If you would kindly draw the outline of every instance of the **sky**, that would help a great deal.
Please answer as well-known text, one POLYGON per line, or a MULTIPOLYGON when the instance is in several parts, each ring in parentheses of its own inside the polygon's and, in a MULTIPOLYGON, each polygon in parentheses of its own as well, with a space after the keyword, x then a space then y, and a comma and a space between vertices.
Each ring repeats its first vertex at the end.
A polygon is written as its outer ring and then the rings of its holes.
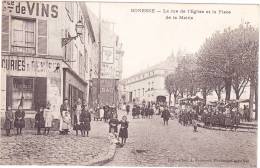
MULTIPOLYGON (((231 27, 236 27, 241 23, 247 21, 253 26, 258 27, 259 23, 259 6, 255 5, 236 5, 204 4, 178 4, 170 3, 166 4, 152 3, 101 3, 101 15, 102 19, 115 23, 114 30, 123 44, 124 55, 123 58, 123 78, 126 78, 137 73, 146 68, 164 60, 173 53, 176 54, 180 50, 184 50, 188 53, 194 53, 198 51, 200 47, 204 42, 206 38, 211 36, 215 31, 223 31, 224 28, 231 27), (131 12, 131 9, 154 9, 162 12, 150 13, 131 12), (194 18, 192 20, 174 19, 166 19, 166 16, 175 16, 179 19, 179 16, 189 16, 194 18), (187 13, 188 10, 195 10, 204 11, 204 14, 196 13, 187 13), (178 10, 179 13, 164 13, 167 9, 174 11, 178 10), (219 10, 226 11, 232 12, 228 14, 219 13, 219 10), (187 12, 180 14, 180 10, 184 10, 187 12), (212 10, 216 11, 216 15, 212 13, 212 10), (206 14, 205 11, 210 11, 210 14, 206 14)), ((87 5, 90 10, 98 16, 98 4, 94 2, 87 3, 87 5)))

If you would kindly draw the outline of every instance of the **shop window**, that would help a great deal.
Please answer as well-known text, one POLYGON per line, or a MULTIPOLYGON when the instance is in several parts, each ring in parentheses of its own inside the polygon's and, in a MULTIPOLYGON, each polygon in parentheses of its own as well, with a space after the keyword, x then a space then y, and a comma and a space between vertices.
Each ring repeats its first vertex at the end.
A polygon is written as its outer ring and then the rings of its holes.
POLYGON ((21 100, 23 96, 23 108, 26 109, 33 109, 33 103, 34 83, 33 78, 13 78, 13 86, 12 91, 13 89, 12 96, 12 107, 13 109, 17 109, 21 101, 21 100))
POLYGON ((17 52, 21 53, 34 54, 36 53, 35 32, 35 21, 33 20, 24 19, 12 18, 12 52, 17 52))
POLYGON ((83 92, 74 86, 70 84, 69 85, 69 103, 72 109, 76 103, 79 97, 82 101, 83 99, 83 92))

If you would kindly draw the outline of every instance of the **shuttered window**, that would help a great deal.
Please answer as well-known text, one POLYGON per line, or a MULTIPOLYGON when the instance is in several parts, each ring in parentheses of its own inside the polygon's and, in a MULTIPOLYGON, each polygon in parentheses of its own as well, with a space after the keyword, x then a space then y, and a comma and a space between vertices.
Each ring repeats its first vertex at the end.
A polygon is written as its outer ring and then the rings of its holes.
POLYGON ((40 20, 39 18, 38 23, 38 54, 42 54, 46 55, 47 53, 47 21, 45 20, 40 20))
POLYGON ((24 19, 16 18, 12 18, 12 52, 26 53, 29 54, 35 54, 35 47, 36 49, 35 40, 35 21, 33 20, 24 19))
POLYGON ((9 16, 2 15, 2 51, 9 51, 9 16))

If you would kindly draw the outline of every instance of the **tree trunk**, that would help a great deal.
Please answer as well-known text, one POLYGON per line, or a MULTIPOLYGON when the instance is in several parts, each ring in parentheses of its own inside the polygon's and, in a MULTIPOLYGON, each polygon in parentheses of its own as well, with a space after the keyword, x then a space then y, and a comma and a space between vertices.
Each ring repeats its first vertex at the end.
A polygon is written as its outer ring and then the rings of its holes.
POLYGON ((230 77, 226 78, 224 80, 225 85, 225 89, 226 95, 225 100, 228 101, 230 100, 231 90, 232 82, 232 78, 230 77))
POLYGON ((169 97, 169 107, 171 104, 171 96, 172 94, 170 92, 169 97))
POLYGON ((249 113, 250 115, 249 116, 251 121, 251 119, 253 111, 254 100, 255 88, 254 79, 250 81, 250 89, 249 104, 249 113))
POLYGON ((184 95, 184 94, 185 93, 181 92, 181 96, 183 99, 184 95))
POLYGON ((206 105, 207 96, 207 92, 206 88, 203 88, 202 90, 203 100, 206 105))
POLYGON ((235 90, 236 100, 239 100, 240 97, 239 90, 235 90))
POLYGON ((221 89, 217 88, 216 87, 215 91, 216 94, 219 102, 221 99, 221 89))
POLYGON ((174 94, 174 107, 176 104, 177 98, 177 94, 174 94))
POLYGON ((258 118, 258 80, 255 85, 255 120, 259 119, 258 118))
POLYGON ((221 93, 220 92, 216 92, 218 100, 219 102, 221 99, 221 93))

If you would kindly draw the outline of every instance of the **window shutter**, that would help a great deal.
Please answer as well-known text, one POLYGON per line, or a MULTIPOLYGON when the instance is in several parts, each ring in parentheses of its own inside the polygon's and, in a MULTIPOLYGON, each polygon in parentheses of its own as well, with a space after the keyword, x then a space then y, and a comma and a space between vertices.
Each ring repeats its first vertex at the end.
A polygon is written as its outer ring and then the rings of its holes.
POLYGON ((9 16, 3 15, 2 16, 2 51, 9 51, 9 16))
POLYGON ((34 93, 34 106, 37 111, 40 107, 40 106, 44 106, 45 108, 47 101, 47 78, 41 77, 37 77, 35 78, 34 93))
POLYGON ((38 54, 47 54, 47 21, 45 20, 40 20, 39 18, 38 23, 38 54))
POLYGON ((12 77, 8 76, 6 78, 6 108, 8 106, 12 106, 12 77))

